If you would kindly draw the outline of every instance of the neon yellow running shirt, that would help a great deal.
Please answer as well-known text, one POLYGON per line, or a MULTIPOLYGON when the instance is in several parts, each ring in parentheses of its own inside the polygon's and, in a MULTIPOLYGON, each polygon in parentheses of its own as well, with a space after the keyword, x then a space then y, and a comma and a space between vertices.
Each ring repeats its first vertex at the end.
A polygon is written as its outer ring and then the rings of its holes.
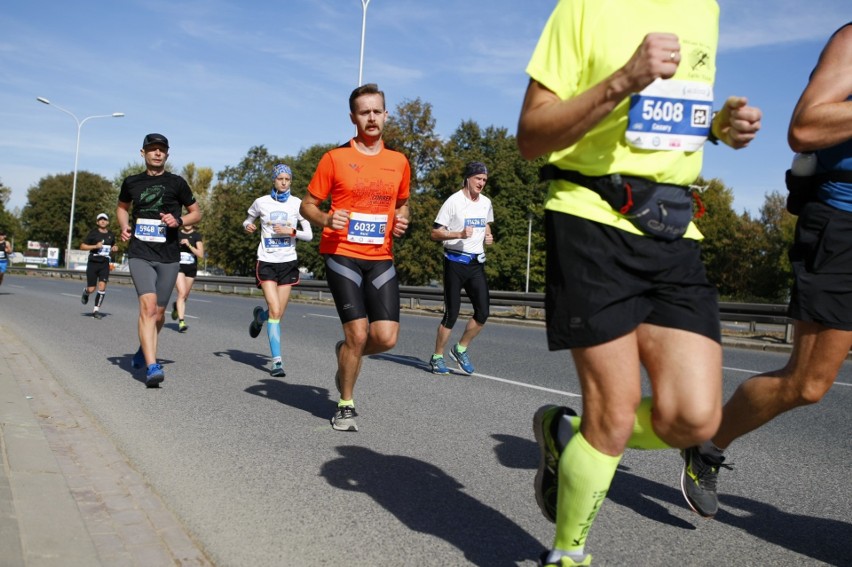
MULTIPOLYGON (((711 109, 718 34, 719 9, 716 0, 561 0, 548 20, 526 70, 529 76, 565 100, 581 93, 604 80, 627 62, 649 32, 676 33, 681 46, 681 61, 674 77, 666 81, 658 81, 641 93, 625 99, 606 117, 573 146, 552 153, 548 161, 563 169, 576 170, 586 175, 595 176, 618 173, 640 176, 660 182, 684 185, 692 184, 701 172, 703 154, 700 144, 676 146, 681 141, 664 141, 666 137, 644 132, 640 147, 628 143, 628 116, 632 99, 636 107, 635 112, 647 111, 649 115, 666 115, 672 105, 660 104, 655 96, 662 87, 675 87, 684 93, 699 92, 702 104, 711 109)), ((566 181, 552 181, 545 204, 546 209, 572 214, 637 234, 642 233, 594 192, 566 181)), ((700 239, 702 235, 692 223, 684 237, 700 239)), ((695 122, 695 115, 677 116, 682 123, 695 122)), ((632 130, 629 135, 632 141, 637 142, 640 134, 632 130)))

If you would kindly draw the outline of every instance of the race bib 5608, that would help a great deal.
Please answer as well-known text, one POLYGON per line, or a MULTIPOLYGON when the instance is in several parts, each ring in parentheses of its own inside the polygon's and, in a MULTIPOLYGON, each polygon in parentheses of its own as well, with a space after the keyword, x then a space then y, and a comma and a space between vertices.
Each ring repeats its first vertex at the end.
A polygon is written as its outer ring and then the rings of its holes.
POLYGON ((705 83, 677 80, 658 80, 639 93, 631 96, 628 117, 628 124, 625 136, 627 143, 637 148, 659 150, 696 151, 702 147, 710 131, 713 99, 712 86, 705 83))

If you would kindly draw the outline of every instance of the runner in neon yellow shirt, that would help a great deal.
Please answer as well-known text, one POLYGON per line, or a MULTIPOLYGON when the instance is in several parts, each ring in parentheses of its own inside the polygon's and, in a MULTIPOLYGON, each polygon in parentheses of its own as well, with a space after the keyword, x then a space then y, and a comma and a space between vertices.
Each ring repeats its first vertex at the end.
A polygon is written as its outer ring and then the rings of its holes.
POLYGON ((526 72, 531 76, 517 129, 519 149, 527 160, 549 154, 550 166, 544 170, 552 181, 546 203, 548 344, 551 350, 570 349, 581 380, 584 414, 582 420, 568 408, 545 405, 532 420, 542 459, 535 481, 537 501, 545 516, 557 524, 553 549, 542 556, 542 565, 589 565, 591 561, 584 544, 625 448, 689 447, 713 434, 721 418, 721 353, 717 295, 700 262, 699 233, 692 223, 692 195, 688 187, 700 173, 704 142, 720 140, 733 148, 745 148, 759 130, 761 113, 743 98, 732 97, 714 114, 713 98, 719 10, 715 0, 561 0, 546 25, 526 72), (641 367, 647 371, 654 398, 641 398, 641 367))

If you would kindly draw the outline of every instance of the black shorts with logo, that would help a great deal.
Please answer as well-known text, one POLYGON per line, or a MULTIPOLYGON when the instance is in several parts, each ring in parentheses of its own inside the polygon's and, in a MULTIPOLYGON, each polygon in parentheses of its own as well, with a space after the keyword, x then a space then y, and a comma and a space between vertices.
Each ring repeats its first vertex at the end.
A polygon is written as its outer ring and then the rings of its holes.
POLYGON ((86 271, 87 283, 87 287, 95 287, 99 281, 107 282, 109 281, 110 265, 108 261, 92 260, 88 260, 86 271))
POLYGON ((546 312, 549 349, 554 350, 594 346, 605 343, 631 332, 643 323, 691 331, 721 343, 717 290, 708 282, 700 254, 700 244, 691 238, 665 241, 631 233, 575 216, 548 210, 546 214, 546 312))
POLYGON ((366 317, 370 321, 386 320, 399 322, 400 308, 399 282, 394 265, 392 260, 373 260, 359 259, 338 255, 325 255, 326 279, 335 302, 338 314, 342 324, 366 317))

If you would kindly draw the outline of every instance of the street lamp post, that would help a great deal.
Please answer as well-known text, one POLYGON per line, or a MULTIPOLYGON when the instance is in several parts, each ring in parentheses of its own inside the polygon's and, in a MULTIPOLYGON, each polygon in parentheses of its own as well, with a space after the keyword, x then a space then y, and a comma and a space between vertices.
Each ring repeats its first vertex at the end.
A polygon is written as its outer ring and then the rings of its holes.
POLYGON ((76 115, 64 108, 52 103, 47 99, 43 97, 37 97, 36 100, 44 104, 52 106, 69 115, 74 119, 77 127, 75 156, 73 174, 71 203, 69 221, 69 226, 65 258, 66 269, 70 269, 70 253, 72 241, 77 181, 81 129, 83 124, 90 119, 99 118, 108 118, 112 117, 117 118, 123 117, 124 113, 117 112, 107 115, 97 115, 86 117, 82 120, 78 119, 76 115))
POLYGON ((362 20, 361 37, 360 54, 359 73, 358 86, 362 85, 363 70, 364 50, 365 41, 366 19, 367 10, 370 0, 361 0, 362 8, 362 20))
POLYGON ((528 214, 529 227, 528 228, 528 244, 527 251, 526 274, 526 281, 525 292, 529 294, 530 267, 531 245, 531 239, 532 227, 533 215, 530 211, 528 214))

